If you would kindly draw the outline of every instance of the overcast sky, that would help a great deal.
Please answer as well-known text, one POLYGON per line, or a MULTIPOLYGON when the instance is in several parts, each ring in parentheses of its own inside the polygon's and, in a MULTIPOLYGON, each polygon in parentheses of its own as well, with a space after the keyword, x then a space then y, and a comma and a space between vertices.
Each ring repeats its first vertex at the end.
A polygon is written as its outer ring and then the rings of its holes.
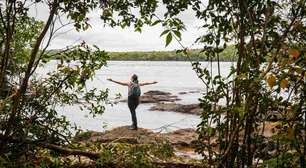
MULTIPOLYGON (((107 51, 143 51, 164 50, 168 50, 181 49, 180 45, 174 40, 168 47, 165 47, 165 37, 160 38, 160 34, 164 29, 160 26, 156 26, 152 27, 146 26, 143 29, 141 33, 135 32, 133 28, 127 28, 123 29, 118 27, 114 28, 109 27, 105 26, 99 16, 102 11, 98 11, 91 12, 89 15, 91 27, 87 30, 82 32, 78 32, 74 30, 73 26, 69 26, 64 29, 62 29, 58 36, 51 42, 50 49, 59 49, 63 48, 68 45, 71 45, 79 43, 83 40, 90 44, 94 44, 107 51)), ((182 33, 182 42, 184 46, 189 47, 194 43, 195 39, 201 35, 201 34, 198 28, 201 24, 199 20, 194 17, 194 11, 189 10, 178 16, 183 20, 186 25, 187 30, 182 33)), ((42 6, 36 7, 36 8, 31 9, 29 14, 41 20, 46 20, 48 13, 48 9, 42 6)), ((164 12, 165 8, 159 7, 157 12, 161 17, 164 12)), ((201 46, 193 45, 192 48, 197 48, 201 46)))

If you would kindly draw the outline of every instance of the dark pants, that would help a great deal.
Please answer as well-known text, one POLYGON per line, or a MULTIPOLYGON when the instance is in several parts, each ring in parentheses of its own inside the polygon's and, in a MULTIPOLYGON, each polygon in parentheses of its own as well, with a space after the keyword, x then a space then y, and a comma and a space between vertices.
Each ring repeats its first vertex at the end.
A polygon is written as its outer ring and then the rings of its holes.
POLYGON ((139 103, 139 97, 137 96, 128 96, 128 106, 130 110, 132 119, 132 126, 136 128, 137 128, 137 124, 136 111, 135 111, 139 103))

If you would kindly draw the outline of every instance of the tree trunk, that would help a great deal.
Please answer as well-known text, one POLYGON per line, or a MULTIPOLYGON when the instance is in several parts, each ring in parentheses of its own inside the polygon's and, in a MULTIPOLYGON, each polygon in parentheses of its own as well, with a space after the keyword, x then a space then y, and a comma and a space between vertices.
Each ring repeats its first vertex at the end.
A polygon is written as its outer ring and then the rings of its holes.
POLYGON ((52 22, 56 12, 58 8, 58 1, 54 1, 52 5, 50 13, 48 19, 44 28, 37 39, 33 49, 32 50, 30 56, 30 58, 25 75, 21 84, 20 89, 18 89, 16 95, 13 99, 12 111, 11 112, 5 131, 5 135, 8 136, 11 132, 12 127, 15 127, 14 122, 16 114, 20 105, 23 100, 23 97, 26 91, 28 84, 29 79, 31 75, 32 68, 34 64, 36 57, 37 54, 42 41, 46 34, 52 22))

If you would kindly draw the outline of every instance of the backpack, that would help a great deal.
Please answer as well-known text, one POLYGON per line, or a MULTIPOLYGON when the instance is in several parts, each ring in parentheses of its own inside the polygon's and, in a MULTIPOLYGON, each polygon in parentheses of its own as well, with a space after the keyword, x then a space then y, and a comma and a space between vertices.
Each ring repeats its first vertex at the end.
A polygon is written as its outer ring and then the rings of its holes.
POLYGON ((132 82, 131 91, 131 95, 129 96, 135 96, 139 97, 141 94, 141 90, 139 84, 135 83, 132 82))

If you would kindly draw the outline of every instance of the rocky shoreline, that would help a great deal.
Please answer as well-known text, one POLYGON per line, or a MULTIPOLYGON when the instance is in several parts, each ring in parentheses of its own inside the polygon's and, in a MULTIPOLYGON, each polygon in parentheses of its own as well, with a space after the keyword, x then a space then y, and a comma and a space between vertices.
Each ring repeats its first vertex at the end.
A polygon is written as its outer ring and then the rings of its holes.
POLYGON ((142 145, 151 144, 155 144, 158 142, 167 142, 173 149, 176 157, 181 158, 184 162, 188 162, 191 160, 198 160, 202 159, 201 155, 195 152, 195 148, 198 136, 198 135, 194 129, 190 128, 185 129, 181 129, 166 133, 153 132, 152 130, 143 128, 139 128, 138 130, 130 130, 128 126, 124 126, 120 127, 117 127, 107 131, 103 132, 89 131, 80 133, 75 136, 72 141, 79 144, 99 144, 103 143, 108 144, 120 143, 125 144, 142 145))
POLYGON ((149 110, 154 111, 169 111, 182 113, 196 115, 200 115, 202 111, 199 104, 189 104, 187 105, 175 103, 158 103, 150 108, 149 110))
MULTIPOLYGON (((153 130, 142 128, 137 129, 139 130, 130 130, 128 126, 120 126, 103 132, 89 131, 78 133, 72 140, 73 143, 80 144, 85 144, 85 146, 92 144, 121 144, 142 145, 146 145, 150 144, 155 145, 159 142, 167 142, 173 149, 176 157, 180 158, 184 160, 184 162, 188 162, 192 160, 200 161, 203 157, 195 151, 198 141, 198 135, 195 129, 190 128, 180 129, 170 132, 164 133, 158 132, 154 132, 153 130)), ((264 127, 265 127, 263 134, 264 137, 269 138, 273 135, 278 131, 277 125, 272 122, 267 122, 264 127)), ((212 137, 210 145, 214 148, 218 142, 217 137, 212 137)), ((258 129, 261 130, 263 126, 259 126, 258 129)), ((201 143, 207 143, 206 141, 201 143)))
MULTIPOLYGON (((150 103, 155 104, 148 110, 155 111, 166 111, 182 113, 187 114, 196 115, 200 115, 202 111, 202 110, 199 105, 200 104, 183 104, 177 103, 177 101, 183 100, 176 95, 174 95, 169 92, 160 91, 156 90, 152 90, 144 93, 141 95, 140 100, 141 103, 150 103)), ((199 93, 199 91, 189 91, 187 92, 180 92, 177 94, 181 95, 197 93, 199 93)), ((125 98, 124 100, 120 100, 119 102, 124 102, 128 101, 125 98)))
POLYGON ((176 130, 172 132, 165 133, 153 132, 152 130, 143 128, 138 128, 138 130, 130 130, 128 126, 123 126, 121 127, 117 127, 107 131, 103 132, 89 131, 78 134, 73 139, 74 142, 93 143, 97 142, 104 143, 109 143, 114 142, 118 143, 141 144, 147 144, 154 143, 157 141, 168 141, 171 145, 179 147, 191 147, 195 145, 195 141, 197 140, 198 136, 195 130, 191 128, 181 129, 176 130))
MULTIPOLYGON (((151 160, 158 165, 162 164, 167 166, 164 167, 186 168, 184 167, 205 167, 202 162, 203 156, 195 151, 200 143, 209 144, 212 148, 214 150, 218 151, 217 144, 220 143, 217 135, 210 138, 209 142, 205 140, 199 141, 197 131, 192 128, 179 129, 174 131, 165 133, 161 132, 153 132, 157 130, 141 128, 137 130, 130 130, 128 126, 121 126, 103 132, 89 131, 80 133, 75 136, 72 141, 74 143, 83 146, 90 146, 94 145, 98 146, 105 145, 110 146, 115 145, 124 146, 126 145, 130 147, 137 146, 149 146, 154 149, 165 143, 169 145, 161 148, 171 151, 172 155, 170 160, 163 161, 157 160, 151 160)), ((201 115, 202 111, 199 104, 182 104, 175 102, 181 99, 179 97, 168 92, 156 91, 150 91, 143 94, 141 98, 143 103, 152 103, 152 107, 148 110, 161 112, 165 111, 169 111, 193 115, 201 115)), ((263 131, 262 134, 266 139, 263 143, 267 145, 271 145, 269 140, 278 130, 277 124, 268 120, 264 125, 259 125, 257 129, 259 131, 263 131)), ((239 136, 243 137, 243 132, 239 132, 239 136)), ((185 93, 180 92, 179 95, 184 94, 189 94, 184 92, 185 93)))

